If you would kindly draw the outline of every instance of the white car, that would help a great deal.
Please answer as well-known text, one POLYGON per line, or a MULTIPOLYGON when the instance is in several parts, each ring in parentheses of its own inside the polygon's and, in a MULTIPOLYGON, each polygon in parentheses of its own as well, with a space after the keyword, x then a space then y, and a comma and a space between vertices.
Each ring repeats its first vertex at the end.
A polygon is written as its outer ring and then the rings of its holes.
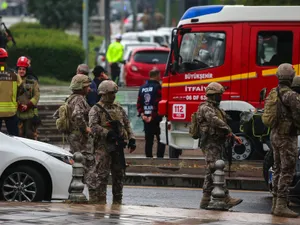
POLYGON ((1 156, 0 169, 0 196, 2 200, 9 201, 38 201, 47 200, 45 201, 68 199, 69 194, 68 191, 72 178, 72 165, 73 163, 72 154, 56 146, 33 140, 18 137, 10 136, 0 132, 0 152, 1 156))

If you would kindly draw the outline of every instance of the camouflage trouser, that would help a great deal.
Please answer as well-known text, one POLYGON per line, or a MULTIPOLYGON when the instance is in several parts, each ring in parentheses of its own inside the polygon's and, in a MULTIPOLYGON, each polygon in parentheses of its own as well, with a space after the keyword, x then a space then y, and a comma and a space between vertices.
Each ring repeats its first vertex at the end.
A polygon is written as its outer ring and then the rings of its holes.
POLYGON ((88 170, 86 177, 86 183, 89 189, 90 193, 93 193, 90 196, 90 201, 93 201, 93 199, 97 199, 102 197, 106 197, 107 187, 110 171, 112 175, 112 192, 114 197, 118 198, 122 198, 123 192, 123 186, 125 171, 121 164, 118 156, 116 152, 109 154, 104 148, 96 150, 92 161, 87 162, 88 170))
MULTIPOLYGON (((213 184, 213 174, 215 171, 215 162, 220 159, 221 159, 221 155, 224 147, 221 145, 214 142, 215 143, 209 142, 207 142, 202 148, 203 151, 205 155, 206 167, 206 172, 203 187, 203 193, 205 193, 211 195, 211 193, 214 187, 213 184)), ((228 194, 228 189, 227 191, 226 185, 224 185, 225 193, 228 194)))
MULTIPOLYGON (((85 156, 84 152, 88 151, 87 150, 87 145, 88 139, 87 135, 85 135, 79 132, 75 132, 68 135, 67 140, 70 146, 70 153, 74 154, 76 152, 81 152, 85 158, 85 156)), ((84 177, 83 181, 85 184, 85 176, 87 172, 87 168, 85 164, 85 159, 83 163, 84 167, 84 177)))
POLYGON ((30 139, 37 140, 38 136, 37 129, 37 127, 33 125, 32 120, 33 119, 19 119, 18 125, 19 131, 19 136, 22 137, 30 139))
POLYGON ((271 142, 273 149, 274 157, 274 161, 273 170, 274 170, 272 187, 273 185, 273 195, 282 198, 287 198, 288 194, 288 189, 292 182, 295 171, 296 166, 297 154, 297 136, 284 135, 280 135, 275 131, 271 131, 271 142))

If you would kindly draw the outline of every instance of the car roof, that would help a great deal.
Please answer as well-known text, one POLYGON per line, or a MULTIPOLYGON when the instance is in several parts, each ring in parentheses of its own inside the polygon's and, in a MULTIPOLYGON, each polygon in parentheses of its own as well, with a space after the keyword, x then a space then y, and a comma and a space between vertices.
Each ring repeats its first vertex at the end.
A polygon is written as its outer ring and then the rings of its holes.
POLYGON ((152 50, 157 51, 162 51, 169 52, 170 50, 169 48, 161 47, 139 47, 135 49, 131 52, 134 53, 135 53, 139 51, 154 51, 152 50))

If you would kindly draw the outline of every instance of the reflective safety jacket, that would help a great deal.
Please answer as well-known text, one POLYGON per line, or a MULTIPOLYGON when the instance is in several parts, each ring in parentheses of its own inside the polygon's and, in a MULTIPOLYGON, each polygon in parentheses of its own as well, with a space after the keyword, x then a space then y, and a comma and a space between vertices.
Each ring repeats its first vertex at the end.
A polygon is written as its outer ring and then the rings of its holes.
POLYGON ((24 119, 22 120, 28 119, 32 119, 33 117, 38 115, 37 105, 40 97, 40 92, 38 82, 34 78, 30 76, 27 76, 22 78, 22 83, 20 87, 18 99, 18 103, 21 104, 27 105, 27 107, 28 107, 26 111, 22 112, 18 110, 17 115, 19 119, 24 119))
POLYGON ((123 50, 124 48, 122 44, 118 42, 114 42, 109 45, 106 55, 106 58, 109 63, 114 63, 121 62, 123 59, 123 50))
POLYGON ((18 106, 17 101, 18 86, 21 84, 21 80, 20 76, 15 73, 11 70, 7 68, 3 65, 1 65, 0 68, 0 117, 10 117, 15 115, 17 111, 18 106))

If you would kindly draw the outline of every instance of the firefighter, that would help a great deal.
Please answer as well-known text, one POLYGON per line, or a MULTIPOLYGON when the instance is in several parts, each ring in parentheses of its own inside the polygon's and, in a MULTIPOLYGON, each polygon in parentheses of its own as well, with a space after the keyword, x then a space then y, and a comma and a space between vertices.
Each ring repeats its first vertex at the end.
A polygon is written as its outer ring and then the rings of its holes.
POLYGON ((17 74, 12 70, 7 67, 6 62, 8 58, 8 53, 4 48, 0 48, 0 131, 1 129, 3 119, 5 122, 8 134, 16 136, 19 134, 18 127, 18 118, 16 114, 18 106, 17 101, 18 85, 19 87, 22 81, 18 74, 17 74))
POLYGON ((27 138, 37 140, 37 127, 39 126, 40 122, 38 115, 37 106, 40 97, 40 93, 39 86, 37 81, 31 77, 27 76, 27 70, 29 66, 29 62, 27 57, 21 56, 17 62, 17 66, 18 74, 22 79, 22 84, 20 88, 18 99, 18 108, 17 115, 19 119, 18 128, 19 126, 19 136, 27 138))

